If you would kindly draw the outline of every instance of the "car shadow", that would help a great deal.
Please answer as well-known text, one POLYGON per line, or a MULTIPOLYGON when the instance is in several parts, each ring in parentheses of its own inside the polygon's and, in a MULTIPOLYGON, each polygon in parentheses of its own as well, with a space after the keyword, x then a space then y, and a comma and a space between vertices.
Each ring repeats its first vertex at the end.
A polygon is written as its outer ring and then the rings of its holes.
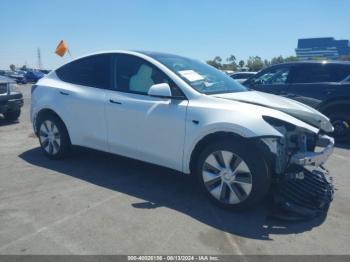
POLYGON ((249 211, 237 212, 230 211, 217 207, 212 203, 197 189, 195 179, 172 170, 126 158, 88 149, 79 148, 74 150, 73 156, 63 161, 51 160, 44 156, 40 148, 34 148, 22 153, 19 157, 31 164, 61 173, 100 186, 141 199, 142 201, 133 203, 132 208, 151 209, 156 209, 160 207, 165 207, 176 210, 212 227, 238 236, 254 239, 271 240, 270 234, 295 234, 307 231, 323 223, 325 217, 321 217, 307 221, 294 223, 272 219, 269 215, 269 204, 267 200, 257 207, 249 211))

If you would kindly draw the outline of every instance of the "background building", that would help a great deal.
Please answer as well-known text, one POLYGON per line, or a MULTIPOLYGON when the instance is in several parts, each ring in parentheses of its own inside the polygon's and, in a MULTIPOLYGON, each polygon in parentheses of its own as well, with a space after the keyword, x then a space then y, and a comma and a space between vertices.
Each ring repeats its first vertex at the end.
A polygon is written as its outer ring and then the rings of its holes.
POLYGON ((315 38, 299 39, 297 48, 295 49, 297 57, 301 60, 308 60, 314 58, 337 59, 342 56, 350 54, 350 44, 349 40, 336 40, 332 37, 327 37, 323 38, 315 38))

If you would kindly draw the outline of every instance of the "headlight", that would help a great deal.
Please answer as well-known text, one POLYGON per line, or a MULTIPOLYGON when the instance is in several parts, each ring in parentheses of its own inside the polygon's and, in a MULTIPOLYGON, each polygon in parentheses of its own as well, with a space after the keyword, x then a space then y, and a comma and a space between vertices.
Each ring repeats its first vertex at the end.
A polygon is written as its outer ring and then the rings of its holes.
POLYGON ((277 128, 278 127, 285 127, 287 131, 291 131, 295 129, 296 127, 296 126, 292 124, 287 122, 273 117, 267 116, 263 116, 262 118, 268 123, 272 126, 277 128))
POLYGON ((18 85, 15 83, 9 83, 9 90, 10 94, 12 92, 17 92, 18 90, 18 85))
POLYGON ((334 127, 332 125, 330 121, 321 121, 320 124, 320 129, 325 131, 326 132, 330 133, 334 131, 334 127))

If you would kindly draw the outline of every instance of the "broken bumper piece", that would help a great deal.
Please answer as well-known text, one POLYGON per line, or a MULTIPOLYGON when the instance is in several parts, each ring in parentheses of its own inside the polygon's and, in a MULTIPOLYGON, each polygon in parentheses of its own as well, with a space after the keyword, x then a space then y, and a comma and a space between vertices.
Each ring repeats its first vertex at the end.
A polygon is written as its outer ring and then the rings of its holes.
POLYGON ((279 218, 289 220, 301 220, 318 216, 327 213, 328 209, 333 198, 334 189, 331 177, 328 176, 328 172, 324 169, 320 167, 316 169, 310 170, 304 167, 294 166, 292 171, 278 181, 275 188, 273 191, 274 200, 278 207, 274 211, 273 216, 279 218))
POLYGON ((298 153, 292 156, 291 159, 291 163, 303 166, 311 165, 314 166, 319 166, 325 163, 326 161, 333 152, 334 148, 334 139, 328 136, 324 135, 320 136, 317 142, 316 146, 322 147, 323 149, 322 151, 318 152, 306 152, 298 153))
POLYGON ((327 136, 321 136, 316 146, 323 147, 322 151, 318 152, 311 152, 299 153, 291 157, 291 163, 285 174, 277 179, 273 185, 272 193, 274 198, 275 206, 272 216, 276 218, 288 220, 302 220, 312 218, 326 214, 333 198, 334 190, 333 182, 328 172, 323 165, 333 151, 334 143, 334 139, 327 136))

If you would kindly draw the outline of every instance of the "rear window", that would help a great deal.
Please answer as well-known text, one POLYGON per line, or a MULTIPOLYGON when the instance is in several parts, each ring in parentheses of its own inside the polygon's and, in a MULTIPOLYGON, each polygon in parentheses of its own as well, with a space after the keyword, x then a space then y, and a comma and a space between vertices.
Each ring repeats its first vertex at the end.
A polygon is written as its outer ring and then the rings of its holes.
POLYGON ((56 71, 57 76, 63 81, 74 84, 92 87, 106 89, 111 89, 112 85, 111 66, 112 56, 109 54, 103 54, 101 55, 96 55, 83 58, 77 60, 65 65, 58 69, 56 71))

